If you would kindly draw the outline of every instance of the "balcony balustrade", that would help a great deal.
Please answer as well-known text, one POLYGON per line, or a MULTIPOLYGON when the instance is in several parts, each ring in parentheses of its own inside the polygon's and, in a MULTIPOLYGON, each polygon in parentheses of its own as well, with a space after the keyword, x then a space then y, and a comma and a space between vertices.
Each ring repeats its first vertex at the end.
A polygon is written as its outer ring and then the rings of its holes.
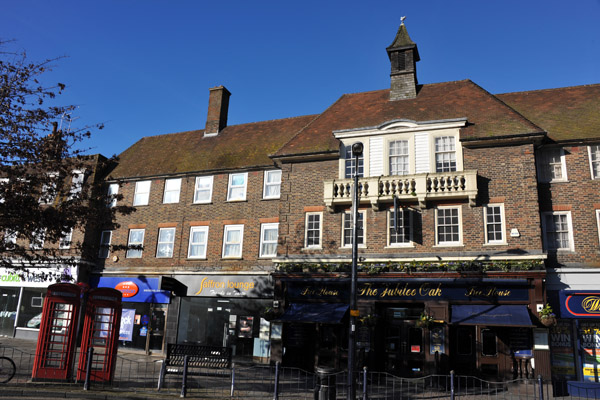
MULTIPOLYGON (((368 177, 359 178, 359 200, 361 204, 370 203, 374 210, 378 210, 380 204, 393 202, 393 196, 397 197, 402 201, 418 201, 420 207, 424 208, 427 201, 434 201, 456 199, 468 199, 470 205, 474 207, 477 194, 477 171, 473 170, 438 173, 425 173, 412 175, 368 177)), ((324 180, 324 202, 331 213, 337 205, 352 205, 352 192, 354 184, 353 179, 324 180)))

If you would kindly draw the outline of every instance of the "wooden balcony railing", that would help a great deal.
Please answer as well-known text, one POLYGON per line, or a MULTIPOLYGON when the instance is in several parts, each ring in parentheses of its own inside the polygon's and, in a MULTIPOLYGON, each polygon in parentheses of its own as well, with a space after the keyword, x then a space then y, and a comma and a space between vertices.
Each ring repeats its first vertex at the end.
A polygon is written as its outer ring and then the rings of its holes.
MULTIPOLYGON (((424 208, 427 201, 451 199, 468 199, 470 205, 474 207, 477 194, 477 171, 473 170, 438 173, 426 173, 413 175, 368 177, 359 178, 359 200, 360 204, 370 203, 374 210, 378 210, 381 203, 392 203, 394 195, 402 201, 417 200, 420 206, 424 208)), ((324 180, 324 201, 329 210, 333 211, 335 205, 348 205, 352 203, 353 179, 324 180)))

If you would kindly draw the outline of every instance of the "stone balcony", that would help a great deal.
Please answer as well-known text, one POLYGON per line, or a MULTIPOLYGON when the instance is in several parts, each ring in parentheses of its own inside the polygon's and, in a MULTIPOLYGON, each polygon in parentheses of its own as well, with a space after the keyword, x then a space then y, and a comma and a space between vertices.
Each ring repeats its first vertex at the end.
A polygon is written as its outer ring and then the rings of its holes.
MULTIPOLYGON (((368 177, 359 178, 359 200, 361 204, 370 203, 374 210, 378 210, 380 204, 393 202, 394 195, 404 202, 417 200, 420 207, 425 208, 427 201, 452 200, 468 199, 470 205, 474 206, 478 190, 477 185, 477 171, 473 170, 438 173, 425 173, 412 175, 368 177)), ((324 201, 329 211, 333 212, 336 205, 347 206, 352 204, 353 179, 324 180, 324 201)))

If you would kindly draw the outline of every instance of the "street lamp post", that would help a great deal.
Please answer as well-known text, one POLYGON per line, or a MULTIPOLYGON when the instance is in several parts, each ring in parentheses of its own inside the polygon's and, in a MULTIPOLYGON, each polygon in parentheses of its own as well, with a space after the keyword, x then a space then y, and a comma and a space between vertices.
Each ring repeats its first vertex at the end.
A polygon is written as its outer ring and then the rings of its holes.
POLYGON ((356 382, 354 378, 354 365, 356 336, 356 318, 359 315, 357 307, 357 275, 358 245, 357 241, 358 231, 357 227, 358 217, 358 208, 359 198, 358 181, 359 159, 363 152, 363 145, 360 141, 352 145, 352 154, 354 158, 354 180, 352 210, 352 256, 351 277, 350 300, 350 313, 349 332, 348 355, 348 393, 347 400, 356 400, 356 382))

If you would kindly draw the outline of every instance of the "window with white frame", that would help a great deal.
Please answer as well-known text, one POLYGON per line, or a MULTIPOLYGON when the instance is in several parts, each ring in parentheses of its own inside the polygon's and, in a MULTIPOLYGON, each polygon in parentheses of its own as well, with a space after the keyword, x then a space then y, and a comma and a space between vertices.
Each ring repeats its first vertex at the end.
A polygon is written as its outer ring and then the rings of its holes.
POLYGON ((69 231, 63 234, 59 241, 59 249, 69 249, 71 245, 73 229, 71 228, 69 231))
POLYGON ((398 217, 396 220, 394 208, 389 210, 388 215, 389 239, 388 240, 389 246, 406 246, 411 244, 412 238, 412 216, 410 211, 405 208, 399 208, 398 213, 398 217))
POLYGON ((562 211, 558 212, 548 212, 542 213, 542 225, 545 241, 546 250, 553 250, 574 251, 572 229, 571 215, 570 211, 562 211))
POLYGON ((447 172, 456 171, 457 169, 456 151, 455 138, 454 136, 442 136, 435 138, 435 154, 436 172, 447 172))
MULTIPOLYGON (((343 213, 342 225, 343 223, 342 246, 345 247, 351 247, 353 242, 353 215, 351 211, 343 213)), ((365 211, 358 210, 357 229, 357 243, 359 247, 365 244, 365 239, 364 231, 365 211)))
POLYGON ((405 175, 409 174, 409 144, 408 140, 397 140, 389 142, 389 175, 405 175))
POLYGON ((246 199, 246 191, 247 185, 248 173, 235 173, 229 175, 228 194, 227 201, 237 201, 246 199))
POLYGON ((145 229, 130 229, 129 232, 128 243, 128 247, 131 247, 127 250, 126 257, 129 258, 140 258, 142 257, 145 229), (137 248, 130 248, 135 247, 137 248))
POLYGON ((274 170, 270 171, 264 171, 264 181, 263 198, 268 199, 276 199, 280 198, 281 178, 281 170, 274 170))
POLYGON ((266 223, 261 225, 260 255, 260 257, 275 257, 277 253, 278 229, 279 223, 266 223))
POLYGON ((243 235, 244 225, 225 225, 224 230, 223 245, 223 249, 222 258, 241 258, 242 256, 243 235))
POLYGON ((108 185, 107 192, 107 206, 110 207, 115 207, 117 204, 117 197, 119 189, 119 184, 117 183, 112 183, 108 185))
POLYGON ((83 185, 85 177, 85 171, 78 170, 74 170, 72 173, 72 180, 70 192, 69 199, 72 199, 78 195, 82 190, 83 185))
POLYGON ((588 146, 590 165, 592 179, 600 179, 600 145, 591 145, 593 146, 588 146))
MULTIPOLYGON (((352 178, 355 176, 356 166, 356 160, 352 153, 352 144, 347 146, 343 146, 343 152, 345 161, 344 164, 344 174, 345 178, 352 178)), ((358 176, 363 178, 364 174, 364 153, 358 157, 358 176)))
POLYGON ((43 249, 45 240, 46 232, 46 230, 47 229, 43 228, 33 232, 32 237, 30 241, 30 249, 33 250, 39 250, 43 249))
POLYGON ((181 183, 181 178, 174 178, 172 179, 166 179, 165 182, 163 201, 163 203, 167 204, 172 203, 177 203, 179 202, 181 183))
POLYGON ((145 181, 140 181, 136 182, 134 196, 133 206, 148 205, 151 185, 150 179, 145 181))
POLYGON ((504 204, 489 204, 483 208, 485 222, 484 226, 485 230, 485 242, 489 244, 502 244, 506 243, 504 213, 504 204))
POLYGON ((462 244, 461 233, 461 211, 459 207, 441 207, 436 210, 436 244, 443 246, 453 246, 462 244))
POLYGON ((41 196, 39 200, 39 204, 53 204, 57 195, 57 183, 56 181, 58 177, 57 174, 47 174, 47 182, 43 183, 42 186, 41 196))
POLYGON ((548 182, 567 181, 565 155, 563 148, 547 148, 539 150, 537 162, 539 181, 542 182, 548 182))
POLYGON ((175 227, 171 227, 167 228, 159 228, 156 258, 173 258, 173 251, 175 236, 175 227))
POLYGON ((190 229, 190 233, 188 253, 188 258, 197 258, 202 259, 206 258, 207 250, 207 243, 209 226, 192 226, 190 229))
POLYGON ((194 203, 210 203, 212 198, 213 176, 204 176, 200 177, 196 177, 195 185, 194 198, 194 203))
POLYGON ((110 248, 112 236, 112 231, 106 230, 101 232, 100 243, 99 247, 98 258, 105 259, 109 257, 110 253, 110 248))
POLYGON ((305 227, 305 248, 321 248, 321 238, 322 226, 321 221, 322 217, 322 213, 315 213, 311 212, 306 214, 305 227))

